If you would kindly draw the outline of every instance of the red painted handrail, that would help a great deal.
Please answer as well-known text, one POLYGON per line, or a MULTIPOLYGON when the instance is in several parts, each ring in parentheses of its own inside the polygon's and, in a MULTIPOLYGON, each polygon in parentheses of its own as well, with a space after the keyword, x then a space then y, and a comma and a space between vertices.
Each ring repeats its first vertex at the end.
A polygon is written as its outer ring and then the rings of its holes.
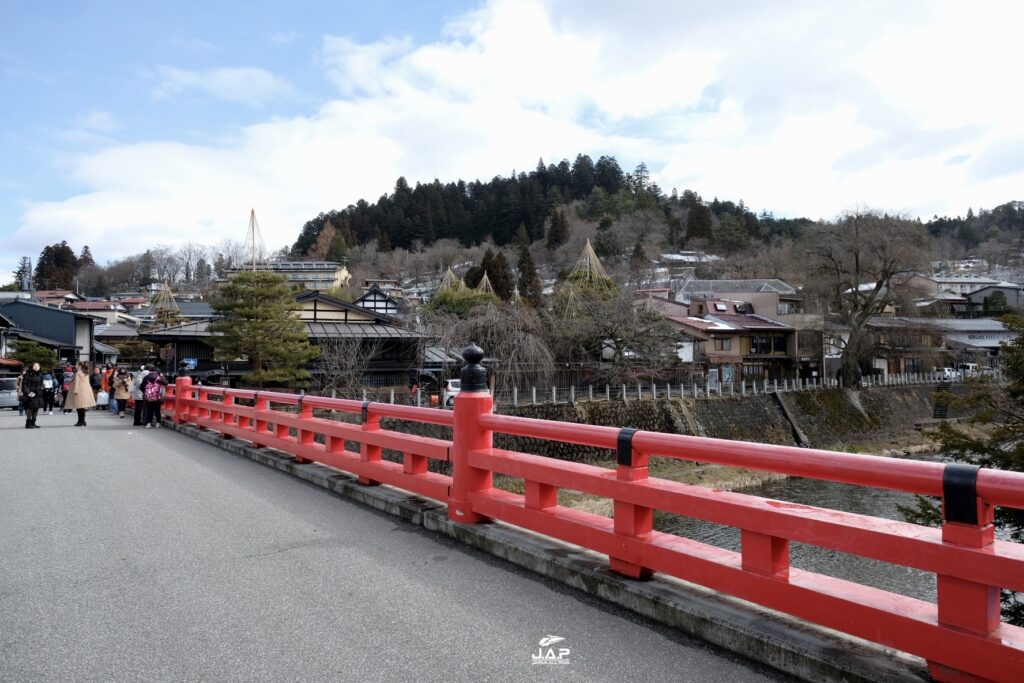
MULTIPOLYGON (((966 508, 977 521, 945 521, 941 529, 721 491, 648 477, 648 459, 654 455, 943 497, 946 464, 640 431, 628 434, 627 459, 614 470, 492 447, 495 433, 616 450, 621 429, 495 415, 487 392, 462 392, 456 397, 454 411, 249 390, 197 387, 181 379, 164 403, 175 419, 293 454, 299 463, 315 461, 355 474, 363 485, 385 483, 447 503, 449 518, 467 524, 495 519, 607 554, 612 570, 638 579, 660 572, 925 658, 937 680, 1015 680, 1024 668, 1024 630, 999 621, 999 589, 1024 591, 1024 545, 993 538, 993 506, 1024 508, 1024 473, 980 469, 966 508), (800 542, 937 574, 937 603, 931 603, 789 566, 789 542, 800 542), (736 552, 653 530, 654 509, 740 528, 742 551, 736 552), (559 506, 556 495, 564 488, 614 500, 613 518, 559 506), (379 428, 381 417, 452 427, 452 440, 432 439, 379 428), (494 472, 524 480, 524 496, 493 488, 494 472), (361 415, 361 425, 315 417, 313 410, 361 415), (451 476, 428 472, 428 459, 451 462, 451 476), (402 463, 382 460, 382 448, 402 453, 402 463), (271 405, 297 407, 299 412, 274 410, 271 405), (359 443, 359 452, 346 450, 346 443, 359 443)), ((961 515, 966 503, 956 502, 961 515)))

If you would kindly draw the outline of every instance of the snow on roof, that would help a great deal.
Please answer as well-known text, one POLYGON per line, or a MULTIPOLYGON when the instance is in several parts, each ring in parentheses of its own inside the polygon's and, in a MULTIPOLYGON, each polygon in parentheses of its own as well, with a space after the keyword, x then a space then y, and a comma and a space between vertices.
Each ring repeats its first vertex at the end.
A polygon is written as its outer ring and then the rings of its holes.
POLYGON ((679 263, 698 263, 723 260, 721 257, 696 251, 682 251, 684 252, 660 254, 660 261, 679 263))
POLYGON ((682 287, 680 291, 690 294, 710 293, 708 294, 732 292, 737 293, 776 292, 782 294, 795 294, 796 290, 790 285, 779 279, 763 279, 756 279, 689 280, 682 287))

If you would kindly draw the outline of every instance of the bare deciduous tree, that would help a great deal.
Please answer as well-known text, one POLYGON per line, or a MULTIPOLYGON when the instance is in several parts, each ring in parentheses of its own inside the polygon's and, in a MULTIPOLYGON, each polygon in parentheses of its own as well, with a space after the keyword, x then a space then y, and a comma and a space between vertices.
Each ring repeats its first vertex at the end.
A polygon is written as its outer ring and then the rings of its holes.
POLYGON ((343 394, 351 394, 363 385, 363 378, 371 363, 382 352, 383 342, 379 339, 345 338, 321 340, 318 345, 320 349, 320 355, 315 364, 314 376, 317 388, 324 395, 334 393, 343 394))
POLYGON ((150 250, 153 261, 154 275, 159 282, 168 282, 172 283, 177 281, 183 269, 183 265, 181 260, 177 251, 166 245, 160 245, 150 250))
POLYGON ((207 252, 207 247, 203 245, 190 242, 186 242, 177 249, 177 257, 181 264, 184 272, 184 278, 186 282, 195 282, 196 266, 199 261, 206 258, 207 252))
POLYGON ((845 337, 841 344, 841 377, 846 387, 860 386, 861 364, 871 359, 873 345, 866 325, 872 317, 884 313, 901 295, 907 277, 922 267, 928 259, 925 231, 920 224, 902 217, 892 216, 872 210, 860 210, 843 215, 837 222, 822 225, 810 238, 814 241, 807 253, 812 273, 828 297, 831 313, 844 329, 845 337))

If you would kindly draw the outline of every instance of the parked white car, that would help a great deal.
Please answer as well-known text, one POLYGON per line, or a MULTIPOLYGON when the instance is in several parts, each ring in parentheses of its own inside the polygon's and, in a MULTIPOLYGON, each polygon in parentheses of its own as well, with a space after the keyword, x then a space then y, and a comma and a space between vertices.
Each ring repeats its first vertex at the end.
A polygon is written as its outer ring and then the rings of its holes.
POLYGON ((445 401, 444 405, 447 407, 453 407, 455 396, 459 394, 461 389, 461 381, 458 379, 451 379, 446 381, 444 389, 445 393, 445 401))
POLYGON ((941 379, 944 381, 959 381, 962 379, 962 375, 955 369, 951 367, 945 367, 940 369, 941 375, 941 379))
POLYGON ((0 378, 0 408, 10 408, 17 409, 19 402, 17 394, 17 378, 0 378))

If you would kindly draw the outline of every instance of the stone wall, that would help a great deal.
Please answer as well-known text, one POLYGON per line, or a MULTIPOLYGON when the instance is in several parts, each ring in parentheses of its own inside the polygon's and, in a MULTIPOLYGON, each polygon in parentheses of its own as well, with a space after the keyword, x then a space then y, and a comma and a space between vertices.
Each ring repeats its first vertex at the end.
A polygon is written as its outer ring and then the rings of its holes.
POLYGON ((877 387, 858 390, 831 390, 785 393, 781 395, 797 422, 815 448, 847 448, 862 443, 868 444, 899 439, 916 433, 915 425, 932 419, 935 385, 915 385, 911 386, 877 387))

